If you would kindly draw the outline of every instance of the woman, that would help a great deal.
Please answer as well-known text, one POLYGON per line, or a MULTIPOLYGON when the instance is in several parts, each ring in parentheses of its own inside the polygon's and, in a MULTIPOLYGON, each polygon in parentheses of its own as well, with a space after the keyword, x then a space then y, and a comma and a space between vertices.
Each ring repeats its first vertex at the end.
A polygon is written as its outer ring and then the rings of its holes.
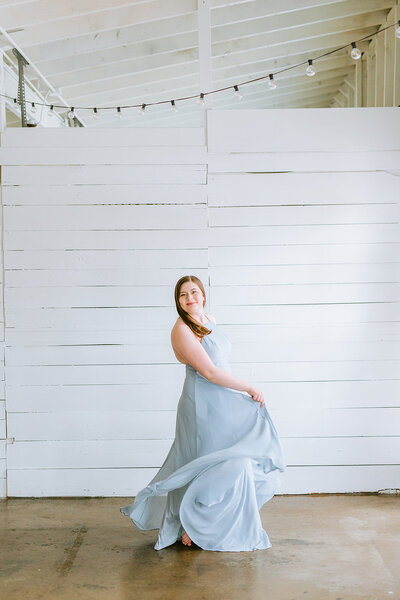
POLYGON ((278 434, 265 406, 263 393, 252 385, 232 374, 228 361, 231 343, 213 317, 204 313, 205 291, 202 283, 196 276, 185 276, 179 279, 175 287, 175 302, 179 316, 171 332, 171 342, 176 358, 186 366, 186 376, 177 409, 175 439, 161 468, 147 486, 139 492, 132 503, 119 509, 123 514, 129 516, 134 524, 141 530, 159 529, 158 541, 154 547, 157 551, 174 543, 182 536, 182 543, 191 547, 192 541, 203 549, 218 551, 245 551, 270 548, 272 544, 262 526, 259 510, 279 489, 278 471, 284 472, 285 466, 278 434))

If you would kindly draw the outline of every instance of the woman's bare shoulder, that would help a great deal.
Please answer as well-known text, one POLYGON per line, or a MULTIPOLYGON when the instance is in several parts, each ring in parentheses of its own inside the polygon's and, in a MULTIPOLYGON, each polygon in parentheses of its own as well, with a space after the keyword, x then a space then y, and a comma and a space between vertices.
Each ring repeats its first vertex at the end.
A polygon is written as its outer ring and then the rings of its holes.
POLYGON ((216 324, 216 320, 214 316, 210 314, 208 314, 209 319, 214 323, 216 324))
POLYGON ((182 332, 190 329, 186 323, 185 323, 181 317, 178 317, 175 323, 172 328, 171 332, 171 336, 173 337, 182 332))

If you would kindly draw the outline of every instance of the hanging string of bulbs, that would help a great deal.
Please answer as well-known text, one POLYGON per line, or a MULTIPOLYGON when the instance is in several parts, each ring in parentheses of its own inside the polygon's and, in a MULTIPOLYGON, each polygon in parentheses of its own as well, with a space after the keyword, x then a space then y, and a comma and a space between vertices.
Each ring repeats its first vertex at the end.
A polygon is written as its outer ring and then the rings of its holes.
MULTIPOLYGON (((357 43, 371 38, 384 31, 397 25, 395 32, 395 37, 400 40, 400 19, 398 22, 389 25, 372 34, 370 34, 348 44, 322 54, 314 58, 287 67, 273 73, 232 85, 194 95, 179 98, 172 100, 165 100, 148 103, 137 104, 121 106, 93 107, 79 106, 81 107, 71 107, 67 114, 69 119, 75 118, 75 110, 92 110, 94 118, 99 119, 99 110, 115 110, 117 119, 122 117, 122 109, 126 109, 139 108, 139 114, 144 115, 147 107, 152 106, 166 104, 170 104, 172 112, 176 113, 178 109, 175 102, 193 99, 197 98, 197 103, 203 106, 205 105, 205 96, 228 90, 233 88, 235 96, 239 99, 243 99, 243 94, 239 91, 239 87, 266 79, 268 80, 268 87, 272 90, 276 89, 277 85, 274 76, 279 74, 299 67, 307 63, 305 74, 310 77, 315 75, 316 71, 313 65, 314 61, 344 49, 350 46, 352 47, 350 54, 355 61, 361 58, 362 53, 357 46, 357 43)), ((49 107, 48 115, 53 116, 55 108, 66 108, 62 105, 25 101, 24 102, 31 105, 30 112, 34 114, 37 112, 37 106, 49 107)), ((0 96, 13 100, 14 103, 20 104, 20 101, 15 98, 1 93, 0 96)))

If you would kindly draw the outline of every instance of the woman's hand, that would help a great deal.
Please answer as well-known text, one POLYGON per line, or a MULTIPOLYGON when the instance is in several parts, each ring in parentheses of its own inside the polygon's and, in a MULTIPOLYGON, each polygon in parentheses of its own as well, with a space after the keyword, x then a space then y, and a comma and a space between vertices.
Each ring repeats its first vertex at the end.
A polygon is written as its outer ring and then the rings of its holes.
POLYGON ((260 402, 261 408, 264 404, 264 397, 263 392, 257 389, 252 386, 251 386, 245 391, 252 397, 254 401, 259 402, 260 402))

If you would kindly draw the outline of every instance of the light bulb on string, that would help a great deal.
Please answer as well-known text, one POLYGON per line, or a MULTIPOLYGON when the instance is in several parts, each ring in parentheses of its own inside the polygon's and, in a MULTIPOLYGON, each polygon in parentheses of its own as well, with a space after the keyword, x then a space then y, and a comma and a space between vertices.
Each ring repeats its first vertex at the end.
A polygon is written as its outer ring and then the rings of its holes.
POLYGON ((36 113, 37 111, 37 109, 34 102, 32 102, 31 105, 31 113, 36 113))
POLYGON ((117 119, 121 119, 122 117, 121 107, 117 107, 117 111, 115 115, 115 116, 117 119))
POLYGON ((197 103, 202 106, 206 105, 205 104, 204 97, 204 93, 200 93, 200 95, 198 99, 197 98, 197 103))
POLYGON ((69 119, 73 119, 75 117, 74 108, 75 107, 71 107, 71 108, 67 114, 67 115, 69 119))
POLYGON ((361 56, 361 51, 356 47, 356 43, 354 42, 351 43, 352 47, 351 54, 352 58, 356 60, 360 58, 361 56))
POLYGON ((54 115, 54 105, 51 105, 48 111, 48 116, 51 117, 54 115))
POLYGON ((172 112, 176 113, 177 112, 177 108, 175 104, 175 100, 171 100, 171 108, 172 112))
POLYGON ((98 109, 96 108, 94 108, 93 111, 94 112, 93 117, 95 119, 99 119, 98 109))
POLYGON ((268 84, 270 89, 276 89, 276 83, 275 83, 273 74, 269 74, 269 80, 268 84))
POLYGON ((143 103, 139 110, 139 113, 143 116, 145 115, 145 111, 146 105, 147 104, 143 103))
POLYGON ((398 25, 395 31, 395 34, 396 38, 400 38, 400 20, 398 20, 398 25))
POLYGON ((316 72, 313 66, 313 62, 310 58, 308 61, 308 63, 309 63, 305 71, 307 76, 313 76, 317 73, 316 72))
POLYGON ((239 91, 239 89, 237 85, 234 86, 235 94, 235 95, 239 100, 243 98, 243 96, 239 91))

